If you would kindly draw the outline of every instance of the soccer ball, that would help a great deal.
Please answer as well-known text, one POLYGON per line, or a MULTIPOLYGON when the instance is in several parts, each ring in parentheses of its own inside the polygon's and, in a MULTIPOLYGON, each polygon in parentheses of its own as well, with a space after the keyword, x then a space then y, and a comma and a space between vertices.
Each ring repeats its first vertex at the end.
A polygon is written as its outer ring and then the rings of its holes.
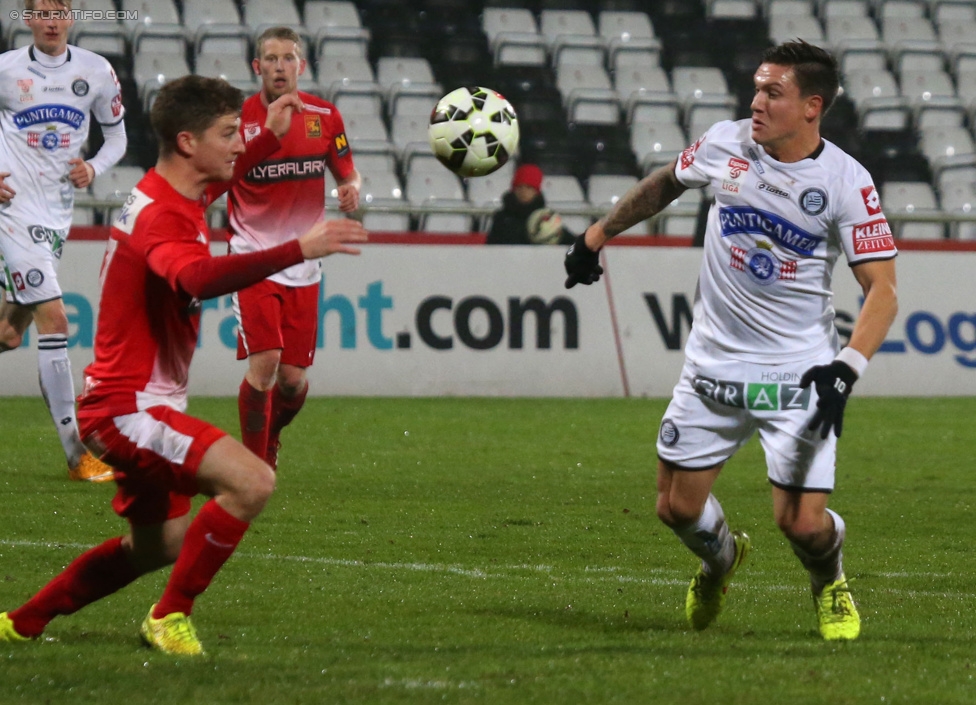
POLYGON ((491 89, 480 87, 467 87, 454 90, 439 100, 431 114, 428 130, 429 141, 434 155, 451 171, 462 177, 484 176, 495 171, 505 164, 518 151, 519 137, 518 119, 513 107, 502 95, 491 89))

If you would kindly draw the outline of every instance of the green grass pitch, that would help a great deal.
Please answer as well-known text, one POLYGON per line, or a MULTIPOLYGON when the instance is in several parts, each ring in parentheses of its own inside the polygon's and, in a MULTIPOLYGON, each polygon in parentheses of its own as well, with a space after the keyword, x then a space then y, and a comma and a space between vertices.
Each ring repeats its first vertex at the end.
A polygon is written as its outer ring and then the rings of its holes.
MULTIPOLYGON (((693 634, 684 623, 684 594, 697 562, 654 517, 654 439, 664 400, 332 399, 312 399, 284 435, 277 492, 232 559, 195 607, 194 620, 209 655, 199 660, 176 659, 141 648, 137 628, 169 572, 155 573, 81 612, 54 620, 41 642, 0 646, 0 702, 81 704, 284 703, 775 703, 976 703, 976 568, 973 559, 976 401, 969 399, 852 399, 840 448, 834 507, 848 520, 846 567, 864 620, 861 640, 831 645, 818 638, 806 576, 775 527, 760 449, 755 440, 728 464, 715 490, 733 526, 751 533, 755 550, 732 586, 726 611, 708 631, 693 634)), ((40 399, 0 399, 0 610, 15 607, 83 549, 126 530, 109 508, 112 486, 69 484, 52 425, 40 399)), ((193 399, 190 412, 236 432, 234 399, 193 399)))

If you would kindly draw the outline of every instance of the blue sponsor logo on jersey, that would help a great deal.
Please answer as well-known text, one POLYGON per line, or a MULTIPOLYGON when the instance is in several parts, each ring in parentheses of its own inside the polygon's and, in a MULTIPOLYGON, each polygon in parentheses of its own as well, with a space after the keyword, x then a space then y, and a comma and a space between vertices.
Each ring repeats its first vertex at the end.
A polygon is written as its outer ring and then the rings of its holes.
POLYGON ((80 129, 86 118, 86 114, 71 106, 56 104, 48 104, 27 109, 14 114, 13 119, 14 123, 18 129, 23 129, 37 124, 57 122, 69 125, 74 129, 80 129))
POLYGON ((818 245, 825 239, 807 232, 775 213, 747 206, 730 206, 720 208, 719 217, 723 237, 738 234, 760 235, 771 238, 788 250, 807 256, 812 256, 818 245))

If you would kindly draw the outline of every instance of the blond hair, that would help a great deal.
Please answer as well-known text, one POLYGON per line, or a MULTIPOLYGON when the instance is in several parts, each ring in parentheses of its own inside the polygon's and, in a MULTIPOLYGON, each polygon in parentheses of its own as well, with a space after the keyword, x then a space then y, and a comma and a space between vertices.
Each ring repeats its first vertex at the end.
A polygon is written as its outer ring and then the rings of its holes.
POLYGON ((294 42, 299 58, 304 58, 303 42, 299 34, 289 27, 283 26, 275 26, 267 29, 262 32, 255 41, 254 47, 255 51, 255 58, 260 60, 262 57, 264 44, 266 41, 274 39, 294 42))
MULTIPOLYGON (((68 10, 72 9, 72 0, 49 0, 50 2, 68 10)), ((37 2, 34 0, 25 0, 25 10, 32 11, 36 10, 36 6, 37 2)))

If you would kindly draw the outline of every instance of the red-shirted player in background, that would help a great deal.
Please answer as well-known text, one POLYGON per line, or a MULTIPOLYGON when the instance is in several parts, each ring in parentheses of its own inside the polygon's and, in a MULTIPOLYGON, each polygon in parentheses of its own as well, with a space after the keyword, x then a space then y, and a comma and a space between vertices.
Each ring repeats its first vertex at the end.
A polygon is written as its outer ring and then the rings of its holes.
POLYGON ((222 80, 189 75, 164 85, 153 106, 150 117, 161 148, 157 164, 136 186, 113 225, 101 273, 102 293, 93 362, 86 370, 86 385, 77 410, 81 435, 88 449, 115 468, 117 491, 112 508, 129 522, 130 534, 109 540, 81 555, 22 607, 0 615, 0 643, 38 637, 53 617, 69 614, 124 587, 139 576, 176 562, 164 591, 143 622, 140 635, 147 644, 169 654, 197 655, 203 651, 189 618, 195 600, 234 551, 251 522, 263 508, 275 485, 274 474, 265 462, 221 430, 185 414, 187 375, 198 336, 202 300, 236 291, 287 267, 335 253, 359 253, 344 243, 366 241, 362 225, 351 220, 314 223, 300 238, 251 254, 211 257, 204 208, 231 185, 228 180, 245 172, 279 146, 278 137, 286 134, 293 112, 303 108, 297 96, 287 95, 274 102, 246 152, 239 133, 242 93, 222 80), (190 498, 198 492, 211 497, 190 521, 190 498))
MULTIPOLYGON (((272 27, 257 37, 252 67, 263 83, 260 92, 245 101, 242 112, 242 130, 245 141, 250 141, 265 120, 269 103, 285 95, 297 95, 305 106, 303 112, 293 114, 291 126, 278 149, 246 174, 230 191, 228 208, 232 235, 229 249, 237 254, 262 250, 293 240, 325 216, 326 166, 336 181, 339 211, 349 213, 358 209, 361 178, 354 166, 341 115, 333 104, 298 90, 298 77, 306 68, 300 36, 288 27, 272 27)), ((280 432, 299 413, 308 392, 306 369, 313 363, 319 322, 318 306, 321 271, 319 262, 306 260, 235 294, 234 303, 239 326, 238 359, 248 359, 248 369, 240 387, 238 401, 243 444, 276 469, 280 432)))

